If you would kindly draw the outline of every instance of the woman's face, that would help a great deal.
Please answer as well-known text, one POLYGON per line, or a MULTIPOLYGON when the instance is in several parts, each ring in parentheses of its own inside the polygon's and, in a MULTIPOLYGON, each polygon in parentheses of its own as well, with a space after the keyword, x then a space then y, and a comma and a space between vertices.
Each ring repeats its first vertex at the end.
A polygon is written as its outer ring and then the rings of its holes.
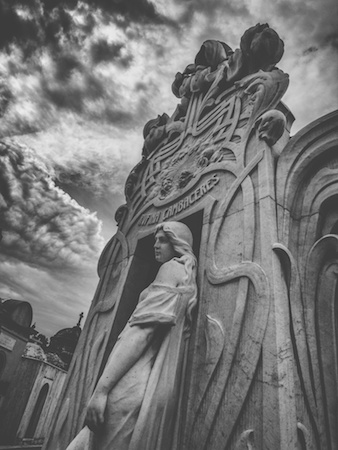
POLYGON ((155 235, 155 242, 154 246, 155 254, 155 258, 157 262, 164 263, 172 259, 176 254, 173 247, 172 243, 171 243, 166 235, 163 230, 159 230, 155 235))

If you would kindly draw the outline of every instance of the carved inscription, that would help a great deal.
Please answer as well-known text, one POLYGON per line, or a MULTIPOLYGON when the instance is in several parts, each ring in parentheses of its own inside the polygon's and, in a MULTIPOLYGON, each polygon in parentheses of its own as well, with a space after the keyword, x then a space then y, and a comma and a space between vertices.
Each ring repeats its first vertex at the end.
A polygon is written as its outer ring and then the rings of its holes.
POLYGON ((219 177, 218 174, 212 174, 214 175, 203 183, 196 189, 193 192, 174 204, 167 208, 162 211, 150 214, 144 214, 142 215, 138 224, 139 226, 152 225, 158 223, 167 219, 188 208, 205 195, 217 185, 219 181, 219 177))

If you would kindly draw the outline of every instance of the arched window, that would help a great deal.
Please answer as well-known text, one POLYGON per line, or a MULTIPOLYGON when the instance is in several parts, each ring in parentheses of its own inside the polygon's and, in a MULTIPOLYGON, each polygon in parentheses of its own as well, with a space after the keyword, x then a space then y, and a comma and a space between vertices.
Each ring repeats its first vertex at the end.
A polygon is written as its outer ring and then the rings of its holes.
POLYGON ((49 385, 46 383, 41 389, 35 405, 33 411, 30 421, 25 434, 25 437, 29 438, 33 438, 40 418, 42 410, 46 400, 49 389, 49 385))

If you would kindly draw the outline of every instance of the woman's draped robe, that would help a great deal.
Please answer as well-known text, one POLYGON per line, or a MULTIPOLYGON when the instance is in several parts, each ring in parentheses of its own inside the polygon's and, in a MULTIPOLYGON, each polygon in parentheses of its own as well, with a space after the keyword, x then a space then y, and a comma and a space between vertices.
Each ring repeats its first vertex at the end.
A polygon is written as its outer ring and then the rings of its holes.
POLYGON ((105 417, 105 423, 99 435, 94 435, 85 427, 66 450, 170 450, 176 441, 175 425, 178 415, 178 406, 182 381, 187 339, 189 332, 187 317, 188 306, 196 301, 196 290, 194 286, 183 286, 175 287, 153 283, 142 292, 137 306, 115 346, 120 345, 121 339, 127 327, 139 326, 152 324, 156 326, 155 334, 151 342, 134 366, 124 375, 109 393, 105 417))

